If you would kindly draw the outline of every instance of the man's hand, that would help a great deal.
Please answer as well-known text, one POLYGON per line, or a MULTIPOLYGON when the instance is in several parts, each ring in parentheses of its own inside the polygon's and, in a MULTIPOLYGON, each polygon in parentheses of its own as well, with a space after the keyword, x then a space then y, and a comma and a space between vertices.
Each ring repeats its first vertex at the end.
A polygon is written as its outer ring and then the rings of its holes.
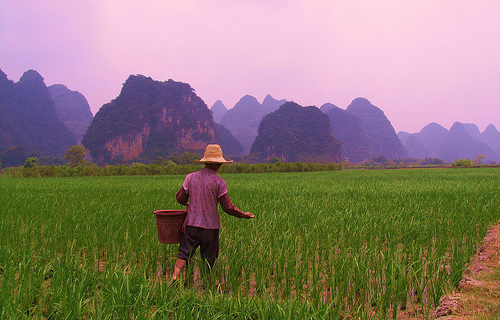
POLYGON ((244 218, 249 219, 255 218, 254 217, 254 215, 253 214, 249 212, 245 212, 244 214, 244 218))

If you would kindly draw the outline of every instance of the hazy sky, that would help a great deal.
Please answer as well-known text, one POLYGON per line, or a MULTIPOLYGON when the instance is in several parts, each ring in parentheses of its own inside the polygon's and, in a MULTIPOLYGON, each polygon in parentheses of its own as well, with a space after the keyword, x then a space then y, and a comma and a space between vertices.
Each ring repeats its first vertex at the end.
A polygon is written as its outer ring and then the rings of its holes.
POLYGON ((230 109, 243 95, 250 94, 261 102, 268 93, 275 98, 292 100, 304 106, 332 103, 344 109, 357 97, 365 97, 373 104, 383 110, 397 131, 417 132, 430 122, 436 122, 449 129, 454 122, 476 123, 482 132, 490 122, 500 129, 500 1, 466 0, 289 0, 142 0, 0 0, 0 68, 16 83, 26 70, 33 69, 41 74, 47 86, 60 83, 85 95, 94 114, 104 104, 117 97, 125 80, 132 74, 141 74, 160 81, 173 80, 189 83, 210 108, 218 98, 230 109))

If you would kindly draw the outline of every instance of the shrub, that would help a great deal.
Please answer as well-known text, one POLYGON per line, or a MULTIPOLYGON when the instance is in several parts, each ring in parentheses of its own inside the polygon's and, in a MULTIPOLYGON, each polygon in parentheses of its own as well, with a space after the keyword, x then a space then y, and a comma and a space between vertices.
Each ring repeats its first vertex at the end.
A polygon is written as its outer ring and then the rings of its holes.
POLYGON ((459 159, 452 162, 451 166, 454 167, 471 167, 473 166, 473 162, 469 159, 459 159))
POLYGON ((7 173, 9 177, 22 177, 22 170, 23 168, 19 166, 20 167, 8 167, 7 169, 7 173))
POLYGON ((38 171, 38 167, 24 167, 22 170, 22 176, 25 177, 30 177, 28 178, 34 177, 38 177, 40 176, 38 171))
POLYGON ((27 159, 24 165, 24 168, 31 168, 38 167, 38 158, 36 157, 32 157, 27 159))
POLYGON ((39 169, 39 173, 41 177, 57 177, 59 173, 59 170, 57 166, 51 165, 53 166, 41 166, 37 169, 39 169))

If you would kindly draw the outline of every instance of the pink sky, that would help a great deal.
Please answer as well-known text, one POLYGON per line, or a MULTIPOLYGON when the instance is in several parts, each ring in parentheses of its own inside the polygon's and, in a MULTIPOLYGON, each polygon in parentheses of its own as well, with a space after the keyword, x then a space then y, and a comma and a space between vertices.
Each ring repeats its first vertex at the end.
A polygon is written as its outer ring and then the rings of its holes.
POLYGON ((250 94, 261 102, 268 93, 275 98, 292 100, 304 106, 332 103, 344 109, 357 97, 364 97, 383 110, 397 131, 417 132, 430 122, 436 122, 449 129, 454 122, 475 123, 482 132, 490 122, 500 129, 500 1, 426 0, 290 0, 219 0, 143 0, 0 0, 0 69, 16 82, 27 69, 34 69, 44 77, 47 86, 60 83, 85 95, 94 114, 104 104, 117 97, 123 84, 130 74, 141 74, 160 81, 173 80, 189 83, 210 108, 218 98, 230 109, 243 95, 250 94))

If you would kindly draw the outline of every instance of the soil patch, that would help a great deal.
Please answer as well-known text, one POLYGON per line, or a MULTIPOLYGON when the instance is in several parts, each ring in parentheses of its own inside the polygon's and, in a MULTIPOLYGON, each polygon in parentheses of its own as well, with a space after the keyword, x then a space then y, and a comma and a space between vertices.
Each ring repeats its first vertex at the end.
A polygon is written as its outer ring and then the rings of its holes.
POLYGON ((476 255, 471 259, 471 264, 464 273, 463 278, 456 291, 444 296, 441 300, 441 304, 433 313, 433 319, 445 320, 486 319, 500 319, 500 221, 488 231, 482 246, 478 248, 476 255))

